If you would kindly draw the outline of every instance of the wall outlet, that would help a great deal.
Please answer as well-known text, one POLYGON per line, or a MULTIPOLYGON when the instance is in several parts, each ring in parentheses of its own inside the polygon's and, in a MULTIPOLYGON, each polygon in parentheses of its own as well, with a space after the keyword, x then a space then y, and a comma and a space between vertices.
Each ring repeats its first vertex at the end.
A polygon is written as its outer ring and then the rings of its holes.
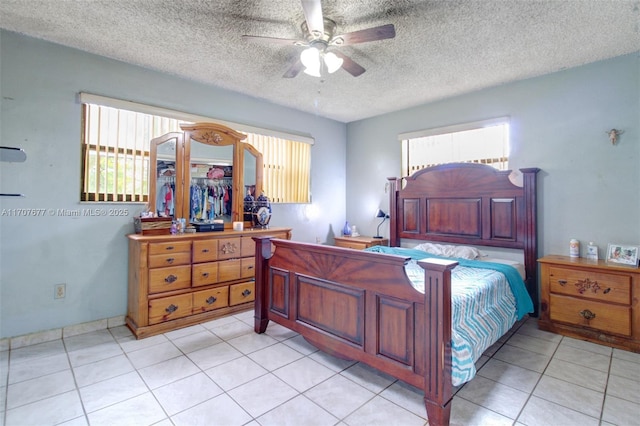
POLYGON ((54 299, 60 299, 65 297, 66 295, 66 284, 56 284, 54 287, 54 299))

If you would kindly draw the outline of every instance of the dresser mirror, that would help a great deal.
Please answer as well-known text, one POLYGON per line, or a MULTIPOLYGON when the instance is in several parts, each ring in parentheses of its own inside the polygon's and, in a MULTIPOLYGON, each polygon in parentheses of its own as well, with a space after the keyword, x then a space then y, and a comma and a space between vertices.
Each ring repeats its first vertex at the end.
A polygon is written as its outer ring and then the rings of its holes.
POLYGON ((150 143, 150 160, 149 185, 149 210, 154 212, 158 217, 176 217, 176 204, 177 196, 176 177, 182 175, 182 163, 177 162, 178 147, 181 146, 182 132, 172 132, 153 139, 150 143))
POLYGON ((232 222, 243 221, 248 228, 251 224, 243 215, 244 197, 248 190, 257 195, 262 191, 262 155, 252 146, 243 142, 245 135, 225 126, 214 123, 181 124, 182 132, 173 132, 151 140, 150 150, 149 209, 155 211, 157 215, 186 219, 187 223, 196 224, 222 222, 225 228, 232 228, 232 222))

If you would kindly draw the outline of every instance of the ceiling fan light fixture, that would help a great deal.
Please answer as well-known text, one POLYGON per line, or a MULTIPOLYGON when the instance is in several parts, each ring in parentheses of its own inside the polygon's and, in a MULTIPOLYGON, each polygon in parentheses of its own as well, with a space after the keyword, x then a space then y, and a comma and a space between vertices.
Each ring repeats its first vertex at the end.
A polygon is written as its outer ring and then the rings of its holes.
POLYGON ((304 50, 303 50, 300 56, 300 59, 305 68, 304 72, 309 75, 317 77, 321 77, 320 70, 321 65, 320 60, 320 51, 315 47, 310 47, 304 50))
POLYGON ((324 61, 327 67, 327 70, 330 74, 335 72, 336 71, 341 67, 343 63, 343 59, 338 57, 335 53, 331 52, 326 52, 324 55, 324 61))

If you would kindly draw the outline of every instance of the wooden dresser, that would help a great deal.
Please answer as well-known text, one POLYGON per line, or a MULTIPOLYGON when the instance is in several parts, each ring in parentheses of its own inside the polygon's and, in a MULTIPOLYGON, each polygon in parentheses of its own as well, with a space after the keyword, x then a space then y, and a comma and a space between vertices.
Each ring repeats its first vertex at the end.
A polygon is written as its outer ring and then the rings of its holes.
POLYGON ((640 352, 640 270, 636 268, 608 263, 602 260, 597 261, 557 255, 549 255, 538 260, 540 265, 541 297, 539 328, 545 330, 614 347, 640 352))
POLYGON ((356 249, 362 250, 374 246, 381 245, 388 246, 388 239, 379 239, 377 238, 360 236, 354 237, 348 236, 350 237, 334 237, 335 242, 335 246, 340 247, 356 249))
POLYGON ((254 293, 254 266, 255 244, 251 237, 269 235, 277 238, 290 239, 292 230, 285 228, 274 228, 239 231, 206 232, 192 234, 151 236, 138 234, 129 235, 128 305, 126 323, 138 339, 253 308, 254 293))

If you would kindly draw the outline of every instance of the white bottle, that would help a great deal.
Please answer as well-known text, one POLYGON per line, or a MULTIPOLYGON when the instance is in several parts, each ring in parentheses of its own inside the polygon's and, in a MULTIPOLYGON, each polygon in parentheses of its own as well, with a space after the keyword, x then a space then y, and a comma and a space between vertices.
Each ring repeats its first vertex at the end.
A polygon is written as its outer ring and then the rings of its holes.
POLYGON ((580 257, 580 244, 578 240, 576 239, 572 239, 570 240, 569 253, 570 257, 575 258, 580 257))
POLYGON ((590 241, 587 247, 587 259, 592 260, 598 260, 598 246, 594 245, 594 243, 590 241))

